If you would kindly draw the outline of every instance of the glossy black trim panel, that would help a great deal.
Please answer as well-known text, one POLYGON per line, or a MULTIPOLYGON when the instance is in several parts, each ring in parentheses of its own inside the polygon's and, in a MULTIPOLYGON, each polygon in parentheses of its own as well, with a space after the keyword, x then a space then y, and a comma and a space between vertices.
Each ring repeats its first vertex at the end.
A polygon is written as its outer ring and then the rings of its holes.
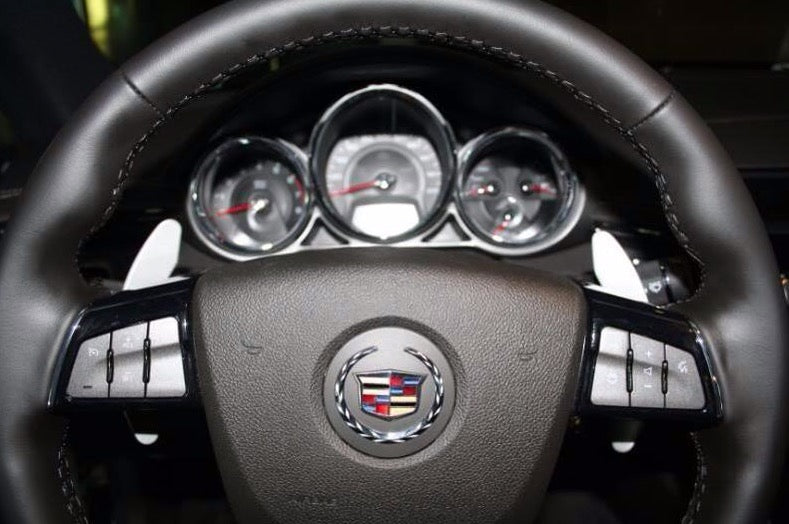
POLYGON ((190 279, 154 287, 132 291, 124 291, 99 299, 80 312, 62 345, 60 356, 48 401, 49 408, 57 412, 96 409, 113 409, 129 407, 140 408, 152 408, 183 407, 189 405, 199 405, 199 389, 197 385, 193 343, 188 319, 191 296, 195 280, 190 279), (178 322, 185 376, 186 395, 176 398, 73 398, 66 394, 69 380, 79 347, 84 340, 118 329, 139 323, 158 319, 164 317, 175 317, 178 322))
POLYGON ((712 426, 722 419, 723 409, 717 381, 708 357, 705 343, 701 334, 687 318, 668 310, 610 295, 585 288, 589 311, 587 336, 583 353, 576 408, 580 415, 599 415, 620 418, 674 422, 694 427, 712 426), (594 404, 590 401, 596 360, 599 350, 600 333, 603 327, 613 327, 646 336, 691 353, 699 372, 705 397, 705 403, 702 409, 679 409, 602 406, 594 404))

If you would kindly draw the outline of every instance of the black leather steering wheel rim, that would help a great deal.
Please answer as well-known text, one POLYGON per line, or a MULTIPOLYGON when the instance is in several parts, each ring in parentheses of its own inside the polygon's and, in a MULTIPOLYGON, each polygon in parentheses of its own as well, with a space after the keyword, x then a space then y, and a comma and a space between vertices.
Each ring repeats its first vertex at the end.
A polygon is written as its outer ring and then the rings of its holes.
POLYGON ((77 310, 95 294, 81 279, 74 258, 82 240, 109 216, 149 139, 201 94, 247 68, 301 48, 357 38, 415 38, 435 45, 456 47, 526 69, 570 92, 579 102, 579 110, 591 110, 612 127, 640 155, 655 178, 667 220, 678 241, 701 266, 702 282, 694 297, 677 307, 695 321, 706 338, 723 396, 724 420, 718 428, 697 433, 701 466, 688 519, 712 522, 764 521, 783 461, 786 419, 787 324, 785 306, 777 282, 778 272, 764 228, 735 167, 705 124, 668 83, 629 52, 594 29, 556 9, 537 2, 514 3, 471 0, 438 2, 349 0, 327 3, 315 0, 239 1, 215 9, 172 33, 130 61, 104 83, 53 142, 35 170, 3 240, 0 269, 0 345, 5 359, 0 378, 0 404, 6 419, 0 429, 0 485, 6 495, 2 516, 11 522, 46 522, 70 519, 66 505, 52 502, 74 488, 59 464, 62 422, 46 412, 46 398, 63 336, 77 310))

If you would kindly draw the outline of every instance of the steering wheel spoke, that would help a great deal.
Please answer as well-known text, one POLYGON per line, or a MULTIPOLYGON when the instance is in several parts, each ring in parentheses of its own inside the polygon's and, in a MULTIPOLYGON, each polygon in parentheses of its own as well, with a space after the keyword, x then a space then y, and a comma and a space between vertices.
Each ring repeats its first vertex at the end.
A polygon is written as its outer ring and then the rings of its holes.
POLYGON ((170 284, 134 291, 125 291, 94 302, 80 313, 63 344, 57 377, 50 392, 49 405, 53 410, 69 412, 86 409, 113 409, 131 407, 158 408, 175 407, 198 402, 196 378, 191 340, 187 317, 194 282, 190 279, 170 284))
POLYGON ((585 345, 577 403, 580 414, 597 414, 621 418, 670 421, 697 427, 713 425, 722 418, 722 407, 716 379, 712 372, 703 337, 690 320, 674 312, 591 290, 585 290, 589 308, 589 329, 585 345))

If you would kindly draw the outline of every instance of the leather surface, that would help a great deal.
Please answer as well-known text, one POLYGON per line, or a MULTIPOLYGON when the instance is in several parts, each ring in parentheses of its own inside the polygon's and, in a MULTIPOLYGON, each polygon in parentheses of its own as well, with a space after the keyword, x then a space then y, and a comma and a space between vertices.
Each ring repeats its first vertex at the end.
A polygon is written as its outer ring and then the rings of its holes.
POLYGON ((776 283, 778 274, 767 235, 737 170, 714 136, 680 95, 675 95, 669 103, 635 131, 636 136, 649 150, 664 173, 683 234, 703 265, 703 281, 695 299, 677 308, 695 321, 707 340, 723 396, 724 421, 721 427, 699 433, 699 437, 708 473, 702 484, 703 494, 692 509, 705 522, 767 522, 770 502, 778 484, 786 439, 789 362, 786 306, 780 289, 776 283))
POLYGON ((701 478, 690 517, 710 522, 756 521, 763 517, 782 459, 785 424, 787 341, 785 307, 778 296, 777 271, 766 237, 753 205, 724 152, 699 119, 655 72, 605 36, 555 9, 536 2, 513 3, 476 0, 421 2, 414 0, 364 1, 283 0, 268 2, 234 2, 210 12, 160 41, 123 67, 133 86, 118 73, 108 80, 61 133, 41 161, 4 236, 0 264, 0 347, 4 359, 0 380, 0 409, 5 418, 0 428, 0 486, 7 495, 2 505, 4 519, 15 522, 49 522, 66 516, 53 497, 59 496, 54 468, 58 420, 44 414, 45 390, 54 366, 56 344, 68 320, 89 293, 79 277, 73 258, 81 239, 111 210, 111 203, 119 194, 118 181, 130 175, 150 136, 170 121, 169 107, 178 110, 249 63, 261 63, 270 49, 280 53, 344 37, 364 37, 370 27, 379 35, 413 37, 438 45, 452 45, 507 61, 551 80, 579 101, 579 111, 592 110, 642 156, 664 191, 667 217, 681 243, 696 253, 704 268, 704 285, 697 297, 683 306, 711 341, 711 353, 726 402, 723 426, 700 434, 709 467, 701 478))
POLYGON ((71 520, 57 473, 59 448, 63 431, 62 420, 46 412, 47 393, 56 365, 59 345, 73 317, 93 294, 80 277, 76 267, 75 256, 78 243, 104 211, 124 161, 142 128, 151 124, 154 114, 136 95, 119 75, 115 75, 96 92, 49 148, 29 182, 16 213, 2 239, 0 261, 0 408, 4 418, 0 426, 0 490, 3 494, 0 512, 2 522, 45 523, 71 520))
POLYGON ((123 68, 130 79, 162 110, 177 105, 187 93, 223 74, 232 66, 246 64, 251 57, 273 51, 314 44, 325 36, 339 36, 368 28, 394 28, 396 33, 407 34, 407 29, 428 34, 446 35, 450 41, 486 44, 545 66, 557 75, 568 79, 606 107, 611 114, 628 126, 636 122, 662 101, 672 87, 629 51, 587 24, 554 7, 538 2, 471 0, 388 0, 380 3, 363 0, 280 0, 270 1, 248 0, 228 3, 213 10, 174 31, 126 63, 123 68), (172 75, 175 63, 178 69, 178 75, 172 75))
POLYGON ((513 265, 503 265, 487 257, 433 250, 375 249, 301 253, 209 271, 198 280, 193 299, 192 320, 201 389, 214 447, 236 518, 241 522, 259 522, 265 513, 278 522, 472 522, 531 519, 540 506, 569 420, 586 326, 586 304, 581 289, 567 279, 513 265), (323 381, 329 361, 343 342, 360 331, 382 326, 398 326, 439 335, 446 345, 442 349, 454 372, 458 402, 446 428, 429 448, 400 459, 379 459, 360 453, 341 440, 327 420, 323 400, 323 381), (325 503, 307 503, 312 497, 325 503))

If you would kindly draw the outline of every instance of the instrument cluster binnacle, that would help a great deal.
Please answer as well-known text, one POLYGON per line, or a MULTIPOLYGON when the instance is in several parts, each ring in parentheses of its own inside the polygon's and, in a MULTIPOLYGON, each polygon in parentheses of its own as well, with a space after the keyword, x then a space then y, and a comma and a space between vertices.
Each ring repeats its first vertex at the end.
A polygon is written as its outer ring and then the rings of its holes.
POLYGON ((306 151, 279 138, 252 136, 230 137, 202 158, 192 174, 187 200, 187 215, 197 237, 211 250, 227 259, 244 260, 271 254, 330 247, 378 245, 437 247, 471 247, 496 254, 517 256, 539 252, 560 242, 577 223, 584 206, 584 192, 561 149, 542 131, 519 126, 490 130, 458 147, 451 127, 432 103, 417 92, 389 84, 369 86, 345 95, 329 107, 315 125, 306 151))

